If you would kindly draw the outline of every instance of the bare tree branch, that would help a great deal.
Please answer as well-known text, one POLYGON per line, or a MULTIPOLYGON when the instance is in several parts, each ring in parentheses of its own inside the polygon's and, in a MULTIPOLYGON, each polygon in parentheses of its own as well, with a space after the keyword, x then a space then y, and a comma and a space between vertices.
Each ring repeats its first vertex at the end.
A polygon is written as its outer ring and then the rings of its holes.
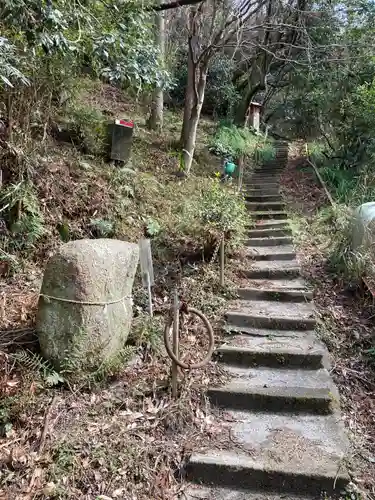
POLYGON ((147 8, 146 10, 151 11, 162 11, 179 8, 185 6, 194 5, 205 2, 207 0, 176 0, 176 1, 169 3, 164 3, 159 5, 155 5, 147 8))

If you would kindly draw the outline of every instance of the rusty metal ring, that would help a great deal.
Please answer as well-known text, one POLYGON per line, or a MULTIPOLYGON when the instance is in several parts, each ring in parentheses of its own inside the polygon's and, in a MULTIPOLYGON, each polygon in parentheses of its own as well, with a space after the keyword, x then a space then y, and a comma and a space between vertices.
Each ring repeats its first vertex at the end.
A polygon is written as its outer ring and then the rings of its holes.
POLYGON ((167 321, 164 331, 164 341, 167 352, 169 356, 180 368, 185 369, 193 369, 200 368, 206 365, 211 359, 214 348, 214 335, 212 327, 209 321, 205 315, 197 309, 193 308, 187 308, 187 314, 192 314, 198 316, 202 321, 207 331, 208 336, 209 340, 209 345, 208 352, 204 359, 198 363, 192 364, 185 363, 178 359, 173 352, 173 350, 169 339, 169 335, 170 329, 173 323, 173 318, 171 314, 167 321))

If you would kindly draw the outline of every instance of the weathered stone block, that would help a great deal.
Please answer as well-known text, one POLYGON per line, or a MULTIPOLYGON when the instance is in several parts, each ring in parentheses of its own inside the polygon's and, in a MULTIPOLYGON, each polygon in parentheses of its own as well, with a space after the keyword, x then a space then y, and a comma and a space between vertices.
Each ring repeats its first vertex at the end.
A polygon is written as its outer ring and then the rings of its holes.
POLYGON ((130 329, 132 317, 132 305, 131 292, 139 256, 138 245, 111 239, 73 241, 61 246, 60 250, 48 261, 45 272, 38 306, 37 325, 37 332, 43 355, 59 369, 70 359, 79 364, 81 370, 91 370, 118 355, 125 343, 130 329))

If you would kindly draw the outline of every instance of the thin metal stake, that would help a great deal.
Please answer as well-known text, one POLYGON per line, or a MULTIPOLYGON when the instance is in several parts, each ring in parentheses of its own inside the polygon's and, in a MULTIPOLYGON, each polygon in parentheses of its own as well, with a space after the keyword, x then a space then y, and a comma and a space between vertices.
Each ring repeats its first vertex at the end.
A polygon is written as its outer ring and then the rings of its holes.
POLYGON ((225 258, 225 251, 224 234, 223 236, 220 245, 220 286, 224 286, 224 276, 225 258))
POLYGON ((147 290, 148 294, 149 310, 150 317, 153 317, 153 311, 152 298, 151 285, 151 281, 149 273, 147 271, 147 290))
MULTIPOLYGON (((173 294, 173 323, 172 342, 173 352, 178 359, 179 357, 179 302, 178 297, 177 288, 175 288, 173 294)), ((177 399, 178 385, 178 367, 176 363, 172 360, 172 370, 171 374, 172 382, 172 397, 177 399)))

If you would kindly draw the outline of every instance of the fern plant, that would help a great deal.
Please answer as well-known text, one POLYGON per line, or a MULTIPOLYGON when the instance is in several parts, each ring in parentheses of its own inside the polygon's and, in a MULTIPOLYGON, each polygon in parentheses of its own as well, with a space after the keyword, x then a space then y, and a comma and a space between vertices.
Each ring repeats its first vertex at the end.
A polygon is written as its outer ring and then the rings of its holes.
POLYGON ((10 249, 21 250, 32 248, 35 244, 46 232, 43 215, 40 209, 38 197, 33 186, 29 182, 22 181, 17 184, 11 184, 0 194, 0 202, 3 206, 3 209, 10 221, 10 230, 13 236, 9 243, 10 249))
POLYGON ((61 374, 54 370, 54 369, 48 361, 42 358, 39 354, 28 351, 23 350, 19 351, 12 355, 14 360, 21 365, 28 369, 29 371, 38 373, 41 377, 44 383, 49 387, 55 386, 61 383, 65 382, 65 380, 61 374))
POLYGON ((76 339, 69 347, 65 354, 64 358, 60 363, 61 373, 66 381, 73 384, 90 387, 96 383, 100 382, 109 377, 117 375, 124 368, 135 352, 136 348, 133 346, 125 346, 118 352, 111 356, 106 358, 98 365, 98 359, 102 358, 103 352, 107 347, 105 343, 101 342, 96 342, 91 338, 86 330, 80 329, 77 333, 76 339), (87 353, 87 343, 90 343, 90 354, 87 353))
POLYGON ((152 350, 154 353, 160 352, 162 344, 162 339, 163 333, 162 326, 160 323, 160 318, 151 317, 147 314, 142 313, 134 319, 128 341, 136 347, 142 346, 152 350))
POLYGON ((95 237, 104 238, 109 238, 113 236, 114 234, 114 224, 112 221, 105 219, 91 219, 90 222, 90 227, 92 232, 95 237))

